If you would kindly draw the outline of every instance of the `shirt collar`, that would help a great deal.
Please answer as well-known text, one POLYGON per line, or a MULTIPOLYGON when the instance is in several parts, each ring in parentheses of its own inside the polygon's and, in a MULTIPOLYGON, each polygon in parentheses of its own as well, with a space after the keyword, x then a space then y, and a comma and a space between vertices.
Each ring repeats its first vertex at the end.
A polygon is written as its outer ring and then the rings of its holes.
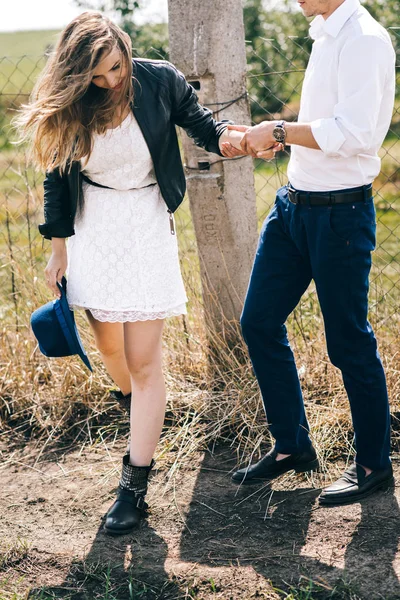
POLYGON ((332 37, 336 38, 347 21, 360 6, 360 0, 345 0, 326 20, 319 14, 311 23, 309 33, 313 40, 323 35, 327 34, 332 37))

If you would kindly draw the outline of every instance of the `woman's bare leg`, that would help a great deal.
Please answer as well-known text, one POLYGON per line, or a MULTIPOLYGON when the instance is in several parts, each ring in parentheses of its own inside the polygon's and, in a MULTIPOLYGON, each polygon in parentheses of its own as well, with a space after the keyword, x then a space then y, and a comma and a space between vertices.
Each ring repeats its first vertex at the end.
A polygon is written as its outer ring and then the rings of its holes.
POLYGON ((126 363, 124 347, 124 334, 123 323, 117 323, 101 322, 95 319, 88 309, 86 314, 94 334, 96 346, 100 353, 103 362, 107 371, 116 385, 117 385, 124 395, 130 393, 131 389, 130 374, 126 363))
POLYGON ((124 337, 126 362, 131 378, 132 401, 131 406, 131 422, 130 463, 135 466, 148 466, 151 461, 161 433, 165 414, 166 396, 164 378, 162 370, 162 340, 163 320, 124 323, 124 337))

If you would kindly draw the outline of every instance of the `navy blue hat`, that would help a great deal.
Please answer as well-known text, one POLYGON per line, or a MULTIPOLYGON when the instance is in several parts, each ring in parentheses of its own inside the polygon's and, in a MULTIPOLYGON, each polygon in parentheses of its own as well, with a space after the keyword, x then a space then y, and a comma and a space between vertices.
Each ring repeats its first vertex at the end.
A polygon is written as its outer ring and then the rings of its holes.
POLYGON ((38 341, 40 350, 45 356, 52 357, 63 357, 78 354, 87 367, 92 371, 91 365, 84 349, 76 327, 73 311, 70 310, 67 300, 66 293, 66 280, 63 276, 61 284, 57 281, 57 285, 61 293, 61 298, 51 301, 34 311, 31 317, 31 327, 38 341))

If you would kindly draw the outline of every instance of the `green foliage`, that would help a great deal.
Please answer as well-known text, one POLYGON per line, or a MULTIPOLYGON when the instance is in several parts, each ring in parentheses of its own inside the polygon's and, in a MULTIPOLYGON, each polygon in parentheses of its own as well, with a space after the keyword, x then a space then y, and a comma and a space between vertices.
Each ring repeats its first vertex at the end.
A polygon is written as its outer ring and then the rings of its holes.
POLYGON ((267 9, 263 0, 245 0, 244 10, 245 33, 247 44, 247 61, 250 68, 249 79, 249 93, 253 100, 252 113, 254 121, 258 121, 281 113, 285 104, 287 106, 286 119, 294 118, 297 113, 299 98, 299 90, 311 48, 311 40, 307 37, 309 24, 302 14, 288 10, 267 9))
POLYGON ((135 0, 75 0, 75 3, 80 7, 90 10, 97 10, 108 13, 113 12, 117 14, 120 20, 120 23, 124 30, 133 37, 135 36, 135 26, 132 18, 135 11, 140 8, 140 2, 135 0))
POLYGON ((169 48, 168 43, 168 27, 167 23, 158 23, 156 24, 147 24, 144 26, 137 29, 135 36, 133 39, 133 51, 135 55, 148 58, 163 59, 168 59, 169 48))
POLYGON ((398 0, 364 0, 363 4, 380 23, 386 28, 398 26, 398 16, 399 4, 398 0))
MULTIPOLYGON (((253 101, 252 114, 255 121, 277 116, 285 108, 284 118, 289 120, 297 115, 299 103, 299 95, 305 69, 307 65, 313 41, 308 36, 310 22, 296 7, 292 0, 283 0, 279 3, 262 0, 244 0, 244 11, 245 33, 247 44, 247 60, 250 67, 249 77, 250 81, 249 91, 253 101)), ((394 28, 398 23, 398 0, 365 0, 364 5, 385 28, 394 28)), ((400 54, 400 30, 391 29, 391 34, 396 51, 400 54)))

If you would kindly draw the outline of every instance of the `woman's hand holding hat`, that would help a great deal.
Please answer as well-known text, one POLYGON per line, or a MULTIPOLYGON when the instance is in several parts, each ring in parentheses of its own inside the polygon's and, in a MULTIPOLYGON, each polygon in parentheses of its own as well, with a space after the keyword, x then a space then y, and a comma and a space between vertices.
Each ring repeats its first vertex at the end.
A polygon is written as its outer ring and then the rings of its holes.
POLYGON ((60 284, 67 267, 67 252, 64 238, 52 238, 52 253, 44 272, 45 272, 45 276, 47 285, 49 287, 56 297, 60 298, 61 294, 57 286, 57 280, 60 284))

